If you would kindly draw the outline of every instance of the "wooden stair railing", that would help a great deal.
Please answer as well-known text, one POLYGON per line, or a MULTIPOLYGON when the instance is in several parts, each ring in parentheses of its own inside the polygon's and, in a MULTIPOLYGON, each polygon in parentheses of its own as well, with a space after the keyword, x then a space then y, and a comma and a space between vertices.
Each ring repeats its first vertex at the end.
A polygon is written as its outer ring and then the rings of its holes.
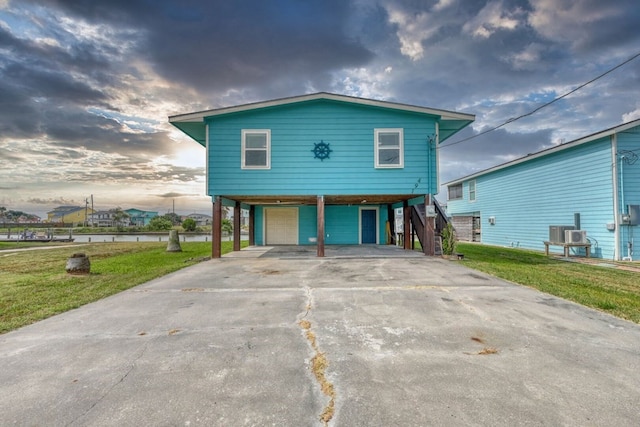
MULTIPOLYGON (((441 234, 449 222, 444 210, 437 201, 436 199, 433 199, 433 204, 435 208, 436 215, 435 220, 435 255, 442 255, 442 239, 441 234)), ((423 248, 425 244, 424 240, 424 231, 426 220, 425 204, 419 204, 411 207, 411 224, 423 248)))
MULTIPOLYGON (((411 209, 411 225, 413 229, 413 234, 417 234, 420 244, 424 249, 425 242, 423 241, 424 237, 425 219, 424 211, 422 214, 417 206, 413 206, 409 209, 411 209)), ((413 241, 411 246, 413 249, 413 241)))
POLYGON ((446 227, 449 222, 450 222, 444 210, 435 198, 433 198, 433 203, 435 208, 436 214, 436 234, 440 236, 442 232, 446 227))

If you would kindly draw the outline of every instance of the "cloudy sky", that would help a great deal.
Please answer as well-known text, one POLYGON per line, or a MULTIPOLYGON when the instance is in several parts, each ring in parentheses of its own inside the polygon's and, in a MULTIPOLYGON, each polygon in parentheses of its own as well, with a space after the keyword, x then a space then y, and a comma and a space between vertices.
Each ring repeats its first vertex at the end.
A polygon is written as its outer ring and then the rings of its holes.
POLYGON ((212 1, 175 0, 0 0, 0 206, 42 215, 60 204, 80 204, 93 193, 96 208, 131 207, 168 212, 175 202, 176 213, 211 212, 210 200, 204 196, 204 149, 168 124, 169 115, 323 91, 476 114, 476 122, 441 146, 441 182, 446 181, 640 117, 640 58, 531 116, 469 141, 447 146, 530 111, 605 72, 640 52, 640 7, 637 0, 223 0, 212 1))

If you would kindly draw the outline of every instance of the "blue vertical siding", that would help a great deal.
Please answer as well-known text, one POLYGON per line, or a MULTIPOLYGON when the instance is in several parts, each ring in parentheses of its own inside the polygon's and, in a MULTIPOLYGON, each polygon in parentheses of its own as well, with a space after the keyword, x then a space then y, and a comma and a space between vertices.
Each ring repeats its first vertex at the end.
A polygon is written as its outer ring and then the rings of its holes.
MULTIPOLYGON (((630 152, 634 152, 636 156, 640 156, 640 126, 627 131, 619 133, 617 138, 618 154, 618 179, 619 201, 620 205, 618 211, 621 212, 626 212, 626 205, 640 205, 640 159, 633 160, 634 158, 630 152), (626 155, 627 161, 620 161, 622 155, 626 155)), ((620 255, 625 258, 628 254, 628 243, 632 241, 632 250, 631 255, 634 260, 640 259, 640 226, 620 225, 620 255)))
POLYGON ((325 100, 251 111, 215 117, 209 121, 208 186, 210 195, 279 195, 417 194, 431 194, 437 192, 436 161, 433 145, 428 141, 435 133, 436 118, 419 114, 333 102, 325 100), (271 170, 241 170, 241 129, 271 129, 271 170), (404 128, 404 169, 375 169, 374 164, 374 128, 404 128), (321 140, 331 145, 330 158, 322 161, 314 157, 312 150, 321 140))
MULTIPOLYGON (((540 250, 544 249, 543 241, 548 239, 548 226, 553 225, 574 225, 574 213, 581 213, 581 227, 592 241, 593 257, 614 258, 614 232, 607 230, 606 224, 614 221, 612 162, 611 144, 609 137, 553 153, 476 177, 476 202, 469 202, 468 182, 463 182, 463 199, 447 201, 449 214, 456 215, 472 212, 480 212, 481 222, 481 241, 487 244, 519 247, 540 250), (495 225, 489 225, 489 217, 495 217, 495 225)), ((551 247, 551 251, 562 252, 562 247, 551 247)), ((573 253, 585 253, 581 249, 576 249, 573 253)))
MULTIPOLYGON (((331 245, 348 244, 359 244, 359 206, 332 206, 325 206, 325 244, 331 245)), ((297 206, 298 211, 299 245, 316 245, 315 241, 309 240, 317 237, 317 206, 297 206)), ((255 213, 255 245, 264 245, 264 206, 256 206, 255 213)), ((386 206, 367 206, 367 208, 377 208, 379 221, 379 226, 377 230, 378 242, 384 245, 386 238, 386 227, 387 215, 386 206)))
POLYGON ((325 211, 325 244, 358 244, 358 219, 359 211, 358 206, 326 206, 325 211))
POLYGON ((386 236, 387 238, 386 229, 386 223, 388 220, 388 210, 387 205, 382 205, 384 206, 380 206, 378 211, 379 219, 378 240, 379 244, 386 244, 386 236))
POLYGON ((254 214, 254 224, 255 244, 261 246, 265 244, 264 239, 264 206, 256 206, 254 214))
POLYGON ((317 237, 317 206, 300 206, 298 210, 299 212, 299 244, 303 245, 310 244, 314 244, 317 242, 309 240, 317 237))

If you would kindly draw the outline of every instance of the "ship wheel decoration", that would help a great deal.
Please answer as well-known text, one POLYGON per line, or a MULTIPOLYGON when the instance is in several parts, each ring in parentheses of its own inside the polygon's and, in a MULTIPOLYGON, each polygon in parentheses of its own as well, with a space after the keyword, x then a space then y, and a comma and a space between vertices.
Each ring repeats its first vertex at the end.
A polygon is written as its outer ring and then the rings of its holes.
POLYGON ((314 158, 318 158, 322 161, 329 158, 329 156, 332 151, 329 146, 329 143, 325 143, 322 141, 319 143, 314 143, 314 148, 315 149, 311 150, 314 154, 314 158))

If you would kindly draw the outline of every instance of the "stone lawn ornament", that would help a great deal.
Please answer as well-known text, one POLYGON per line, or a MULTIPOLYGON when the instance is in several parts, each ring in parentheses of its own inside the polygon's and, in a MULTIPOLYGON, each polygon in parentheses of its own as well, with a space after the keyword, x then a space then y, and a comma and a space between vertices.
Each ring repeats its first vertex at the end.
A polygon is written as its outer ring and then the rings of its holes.
POLYGON ((75 253, 67 260, 66 267, 66 272, 69 274, 82 275, 90 273, 90 261, 86 254, 82 253, 75 253))
POLYGON ((178 231, 176 230, 170 230, 169 239, 169 240, 166 251, 169 252, 181 252, 182 250, 180 245, 178 231))

